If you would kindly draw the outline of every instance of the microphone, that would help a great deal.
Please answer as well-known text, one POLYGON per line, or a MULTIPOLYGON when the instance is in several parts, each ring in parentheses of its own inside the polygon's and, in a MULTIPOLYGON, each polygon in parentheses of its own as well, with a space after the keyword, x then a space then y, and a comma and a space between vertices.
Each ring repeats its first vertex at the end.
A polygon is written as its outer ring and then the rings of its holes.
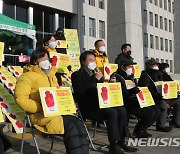
POLYGON ((94 70, 95 72, 99 72, 100 70, 100 69, 96 67, 94 70))

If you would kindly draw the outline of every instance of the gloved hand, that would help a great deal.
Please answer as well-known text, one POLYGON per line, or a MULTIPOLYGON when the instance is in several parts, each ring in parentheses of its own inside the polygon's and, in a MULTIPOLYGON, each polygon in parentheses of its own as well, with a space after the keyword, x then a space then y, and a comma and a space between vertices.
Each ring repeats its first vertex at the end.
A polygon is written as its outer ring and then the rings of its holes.
POLYGON ((132 94, 136 94, 140 92, 140 91, 138 87, 133 87, 135 88, 129 89, 129 93, 132 94))

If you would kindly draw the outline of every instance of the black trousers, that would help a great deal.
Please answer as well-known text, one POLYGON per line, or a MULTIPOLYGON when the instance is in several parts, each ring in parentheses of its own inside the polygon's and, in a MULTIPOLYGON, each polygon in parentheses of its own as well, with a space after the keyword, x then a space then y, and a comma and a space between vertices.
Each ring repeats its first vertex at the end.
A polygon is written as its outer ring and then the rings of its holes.
POLYGON ((107 129, 108 139, 110 143, 110 146, 116 146, 118 141, 123 141, 125 137, 126 137, 128 133, 127 122, 127 113, 125 108, 123 107, 114 107, 116 108, 112 108, 98 109, 94 111, 90 111, 86 112, 81 111, 84 118, 91 119, 89 120, 99 121, 106 120, 107 129))
POLYGON ((63 118, 64 124, 64 128, 65 132, 63 136, 67 154, 89 154, 89 143, 87 138, 87 134, 83 124, 81 120, 73 116, 64 115, 63 118))
MULTIPOLYGON (((129 113, 135 115, 139 120, 135 127, 134 132, 137 133, 141 131, 146 131, 148 127, 152 126, 156 121, 158 118, 160 114, 160 110, 158 106, 155 105, 153 106, 142 108, 130 108, 130 107, 127 109, 129 113)), ((134 103, 133 101, 132 103, 134 103)))

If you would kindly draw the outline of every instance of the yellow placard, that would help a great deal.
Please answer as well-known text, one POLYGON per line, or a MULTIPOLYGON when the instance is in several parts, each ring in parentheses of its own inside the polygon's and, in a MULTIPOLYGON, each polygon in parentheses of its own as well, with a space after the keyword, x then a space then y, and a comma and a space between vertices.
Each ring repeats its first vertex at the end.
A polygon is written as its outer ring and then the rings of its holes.
POLYGON ((71 58, 71 62, 72 70, 75 71, 79 69, 80 67, 79 57, 80 55, 80 50, 78 36, 77 29, 64 29, 65 36, 67 44, 68 44, 67 53, 71 58))
POLYGON ((111 107, 122 106, 124 105, 123 101, 121 85, 120 83, 98 83, 97 86, 99 102, 99 107, 102 108, 107 108, 111 107))
POLYGON ((177 91, 180 92, 180 80, 174 80, 177 84, 177 91))
POLYGON ((4 49, 4 43, 2 42, 0 42, 0 66, 2 66, 3 57, 4 49))
POLYGON ((140 107, 142 108, 150 106, 155 105, 153 98, 148 88, 149 87, 139 87, 140 92, 137 94, 136 94, 140 107))
POLYGON ((118 64, 113 64, 105 63, 104 66, 104 76, 105 80, 109 80, 112 73, 116 72, 118 68, 118 64))
POLYGON ((162 94, 163 98, 166 99, 172 99, 177 98, 177 94, 178 90, 177 87, 178 85, 176 81, 169 81, 165 82, 155 82, 156 87, 159 93, 162 94))
POLYGON ((65 54, 55 53, 50 53, 50 57, 52 58, 52 61, 51 65, 57 68, 57 72, 60 73, 67 73, 69 72, 67 68, 70 64, 71 60, 70 56, 65 54))
POLYGON ((57 40, 57 42, 56 40, 57 44, 56 48, 67 48, 67 44, 66 40, 57 40))
POLYGON ((4 122, 4 120, 1 108, 0 106, 0 122, 4 122))
POLYGON ((140 78, 141 72, 141 70, 140 65, 136 65, 138 64, 134 65, 133 64, 132 71, 133 75, 134 73, 134 78, 138 78, 136 79, 140 78))
POLYGON ((135 87, 136 86, 134 82, 131 80, 125 80, 126 86, 127 89, 131 89, 135 87))
POLYGON ((40 95, 43 109, 44 115, 45 117, 61 115, 68 115, 74 113, 76 113, 76 110, 75 105, 71 91, 72 90, 68 87, 63 87, 59 88, 53 87, 41 87, 43 88, 39 88, 40 95))

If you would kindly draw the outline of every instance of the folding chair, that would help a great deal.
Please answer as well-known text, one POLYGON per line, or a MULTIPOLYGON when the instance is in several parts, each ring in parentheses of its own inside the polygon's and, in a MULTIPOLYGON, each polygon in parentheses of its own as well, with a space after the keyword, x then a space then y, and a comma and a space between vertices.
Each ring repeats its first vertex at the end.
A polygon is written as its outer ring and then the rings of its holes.
MULTIPOLYGON (((31 123, 29 115, 26 115, 23 128, 22 139, 21 146, 21 150, 20 154, 23 154, 24 142, 25 139, 24 136, 25 135, 27 126, 31 127, 30 128, 30 131, 32 135, 34 141, 37 151, 38 154, 40 154, 40 152, 37 142, 35 135, 34 129, 35 129, 31 123)), ((53 147, 54 141, 54 135, 52 135, 52 138, 50 150, 49 149, 48 154, 50 153, 53 147)))

